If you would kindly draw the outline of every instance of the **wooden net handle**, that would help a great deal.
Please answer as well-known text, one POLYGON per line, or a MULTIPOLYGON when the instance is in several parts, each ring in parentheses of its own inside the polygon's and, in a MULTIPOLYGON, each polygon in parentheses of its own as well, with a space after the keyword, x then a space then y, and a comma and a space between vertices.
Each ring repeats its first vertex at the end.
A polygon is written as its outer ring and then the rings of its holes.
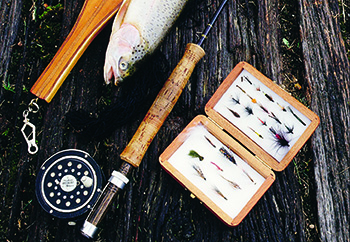
POLYGON ((52 99, 68 75, 88 46, 106 24, 114 15, 118 10, 123 0, 107 0, 103 1, 97 0, 86 0, 76 22, 68 36, 52 60, 30 90, 33 94, 49 103, 52 99))
POLYGON ((132 139, 122 153, 121 158, 135 167, 139 166, 145 153, 153 139, 176 103, 193 71, 194 68, 198 62, 205 54, 204 50, 198 45, 190 43, 186 46, 186 50, 184 55, 168 79, 165 83, 139 127, 132 139))

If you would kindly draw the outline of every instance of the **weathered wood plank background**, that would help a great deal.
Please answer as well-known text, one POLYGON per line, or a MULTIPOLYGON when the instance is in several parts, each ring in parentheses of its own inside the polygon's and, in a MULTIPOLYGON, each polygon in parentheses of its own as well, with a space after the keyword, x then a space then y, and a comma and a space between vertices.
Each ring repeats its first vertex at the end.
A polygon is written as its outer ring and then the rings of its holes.
MULTIPOLYGON (((349 128, 350 123, 349 100, 350 67, 349 62, 349 29, 350 1, 316 1, 306 0, 290 1, 276 0, 254 1, 238 0, 229 2, 204 46, 206 55, 197 66, 179 101, 151 145, 140 167, 133 172, 131 181, 118 197, 101 225, 101 232, 96 237, 100 241, 349 241, 350 205, 350 145, 349 128), (230 228, 222 223, 167 174, 159 166, 158 157, 182 129, 198 114, 203 114, 205 104, 226 76, 239 61, 247 61, 304 103, 320 116, 321 124, 311 139, 285 171, 276 173, 276 181, 239 226, 230 228)), ((89 140, 78 135, 67 121, 67 112, 81 109, 94 117, 102 113, 108 106, 125 98, 122 87, 118 88, 104 85, 102 72, 105 52, 111 28, 110 24, 97 36, 75 67, 51 103, 40 102, 41 111, 30 120, 38 127, 39 152, 34 156, 27 154, 27 147, 21 135, 22 115, 33 95, 28 92, 68 34, 76 19, 84 2, 83 0, 68 1, 50 0, 45 3, 51 6, 63 5, 44 14, 44 1, 12 0, 1 0, 0 53, 0 76, 2 83, 0 94, 0 164, 1 168, 0 185, 1 198, 0 225, 0 237, 2 241, 86 241, 79 233, 80 226, 69 226, 65 221, 53 218, 41 209, 35 197, 34 185, 38 168, 51 155, 65 148, 77 148, 89 152, 101 166, 107 177, 122 164, 119 156, 137 128, 159 87, 148 89, 149 97, 144 105, 135 107, 135 114, 130 122, 110 131, 108 136, 101 140, 89 140)), ((186 44, 195 40, 220 1, 200 1, 189 5, 152 59, 165 59, 168 67, 165 71, 168 76, 182 55, 186 44)), ((117 113, 114 118, 121 119, 124 113, 117 113)), ((139 85, 135 82, 132 87, 136 89, 139 85)))

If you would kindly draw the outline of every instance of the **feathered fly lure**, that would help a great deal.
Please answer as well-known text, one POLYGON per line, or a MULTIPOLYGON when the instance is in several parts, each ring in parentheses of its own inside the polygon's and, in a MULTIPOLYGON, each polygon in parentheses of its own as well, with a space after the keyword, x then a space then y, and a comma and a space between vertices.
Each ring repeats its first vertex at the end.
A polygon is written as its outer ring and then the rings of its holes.
POLYGON ((269 129, 273 136, 279 148, 285 147, 289 147, 290 146, 289 144, 290 140, 287 139, 285 133, 284 133, 280 131, 276 131, 274 128, 270 127, 269 129))
POLYGON ((245 110, 248 115, 249 117, 249 115, 253 115, 254 114, 253 110, 250 106, 246 106, 245 109, 245 110))
POLYGON ((272 102, 274 102, 274 99, 268 94, 264 92, 263 93, 268 100, 272 102))
POLYGON ((280 104, 278 102, 277 105, 281 108, 283 112, 287 112, 286 108, 280 104))
POLYGON ((287 129, 287 133, 292 134, 294 134, 294 126, 290 126, 286 124, 284 124, 285 128, 287 129))
POLYGON ((236 97, 231 96, 232 101, 236 104, 240 104, 240 101, 238 97, 234 98, 236 97))
POLYGON ((280 124, 283 124, 281 122, 274 113, 271 112, 268 116, 273 119, 280 124))
POLYGON ((238 166, 238 163, 237 165, 236 161, 232 155, 223 147, 221 147, 219 151, 230 161, 242 170, 243 173, 255 184, 254 180, 251 177, 242 167, 238 166))
POLYGON ((240 114, 233 110, 229 108, 227 108, 236 118, 240 118, 240 114))
POLYGON ((215 186, 214 190, 216 193, 226 200, 228 200, 220 190, 216 187, 215 186))
POLYGON ((192 157, 193 158, 198 158, 201 162, 204 158, 204 157, 200 155, 194 150, 190 150, 188 155, 192 157))
POLYGON ((235 86, 240 89, 243 93, 247 95, 248 99, 249 97, 253 103, 257 103, 257 100, 249 95, 245 90, 238 85, 235 86))
POLYGON ((234 164, 237 165, 236 161, 233 156, 230 155, 227 150, 223 147, 221 147, 219 151, 229 160, 234 164))
POLYGON ((260 121, 263 126, 267 126, 267 125, 266 121, 264 121, 258 117, 257 117, 259 121, 260 121))
POLYGON ((205 177, 203 172, 201 168, 197 165, 194 165, 192 166, 197 173, 202 179, 206 180, 206 177, 205 177))
POLYGON ((263 136, 253 129, 254 128, 249 127, 250 130, 254 133, 260 138, 263 139, 263 136))
POLYGON ((221 175, 221 177, 229 183, 233 188, 237 189, 241 189, 241 188, 237 183, 230 180, 221 175))

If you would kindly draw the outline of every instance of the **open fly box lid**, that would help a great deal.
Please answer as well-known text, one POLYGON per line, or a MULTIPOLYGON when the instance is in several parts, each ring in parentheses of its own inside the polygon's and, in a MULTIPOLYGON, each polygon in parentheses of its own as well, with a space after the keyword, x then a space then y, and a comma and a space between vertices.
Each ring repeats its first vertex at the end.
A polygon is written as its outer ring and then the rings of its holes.
POLYGON ((205 110, 209 118, 202 115, 195 117, 167 148, 160 157, 162 167, 198 198, 216 215, 228 225, 234 226, 239 224, 275 180, 275 176, 272 170, 281 171, 286 167, 318 126, 319 122, 319 117, 246 62, 240 62, 231 72, 223 82, 206 105, 205 110))

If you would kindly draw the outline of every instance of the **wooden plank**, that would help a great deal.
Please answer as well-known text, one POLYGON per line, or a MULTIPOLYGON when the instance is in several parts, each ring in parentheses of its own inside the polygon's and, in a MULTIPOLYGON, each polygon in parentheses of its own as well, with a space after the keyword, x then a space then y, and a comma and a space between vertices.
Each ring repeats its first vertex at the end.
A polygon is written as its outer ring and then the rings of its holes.
POLYGON ((350 75, 349 70, 350 66, 343 40, 339 38, 340 32, 338 18, 334 18, 334 13, 340 10, 335 0, 320 5, 306 1, 300 1, 301 10, 301 31, 306 77, 312 93, 311 108, 321 115, 321 126, 317 131, 312 142, 315 159, 315 170, 316 194, 321 237, 322 241, 344 241, 348 241, 350 237, 349 216, 350 203, 348 194, 349 188, 348 181, 350 177, 350 155, 349 144, 350 138, 348 134, 350 119, 349 99, 350 95, 349 91, 350 75), (317 21, 317 25, 313 24, 317 21))
MULTIPOLYGON (((133 173, 131 181, 119 195, 102 223, 97 239, 105 241, 276 241, 307 241, 321 239, 325 241, 347 241, 349 234, 348 216, 349 212, 349 138, 347 130, 349 123, 349 64, 341 34, 338 1, 318 2, 303 0, 296 2, 271 0, 263 1, 240 1, 230 1, 204 45, 206 54, 199 63, 173 110, 151 144, 140 165, 133 173), (313 149, 313 155, 302 150, 295 159, 283 172, 276 172, 276 180, 247 216, 237 227, 231 228, 225 225, 198 201, 191 198, 186 190, 162 169, 158 161, 159 156, 188 123, 198 114, 204 114, 204 106, 230 71, 239 61, 247 61, 269 78, 289 91, 295 83, 284 77, 297 73, 303 89, 292 93, 305 103, 310 103, 310 109, 318 114, 321 120, 320 126, 306 147, 313 149), (282 40, 289 37, 282 31, 290 25, 302 36, 294 42, 302 41, 302 55, 285 55, 289 51, 282 40), (301 18, 291 18, 293 22, 283 21, 285 8, 301 18), (310 174, 310 183, 304 183, 300 176, 305 173, 310 174), (299 165, 308 162, 310 171, 298 169, 299 165), (305 201, 302 191, 309 189, 309 197, 305 201), (298 72, 292 66, 296 63, 300 64, 298 72)), ((0 238, 15 241, 86 241, 79 233, 81 221, 75 227, 44 212, 36 200, 34 188, 37 170, 46 159, 56 152, 66 148, 79 148, 91 154, 102 168, 107 177, 121 165, 120 154, 131 139, 149 107, 138 106, 129 111, 137 113, 129 123, 109 130, 107 137, 101 140, 89 140, 80 136, 66 121, 66 114, 73 110, 82 109, 92 116, 100 116, 110 103, 117 103, 126 97, 122 91, 128 84, 121 87, 105 86, 102 73, 104 57, 111 26, 107 26, 91 43, 50 103, 40 102, 40 112, 30 117, 37 126, 39 153, 30 157, 20 131, 24 109, 33 97, 28 91, 44 69, 36 44, 41 20, 34 21, 31 17, 34 9, 41 14, 44 8, 37 1, 31 11, 32 1, 1 1, 1 33, 6 33, 5 55, 0 56, 3 69, 0 74, 3 84, 0 93, 1 174, 0 178, 1 214, 0 238)), ((164 57, 168 65, 167 77, 183 55, 186 44, 195 40, 198 33, 205 28, 206 22, 220 1, 194 1, 187 8, 156 53, 147 62, 164 57)), ((57 44, 62 43, 80 12, 84 1, 64 1, 64 10, 59 19, 62 23, 62 32, 57 44)), ((146 79, 131 80, 129 85, 138 90, 146 79)), ((138 93, 146 95, 151 92, 150 88, 138 93)), ((344 7, 346 17, 350 10, 344 7)))

